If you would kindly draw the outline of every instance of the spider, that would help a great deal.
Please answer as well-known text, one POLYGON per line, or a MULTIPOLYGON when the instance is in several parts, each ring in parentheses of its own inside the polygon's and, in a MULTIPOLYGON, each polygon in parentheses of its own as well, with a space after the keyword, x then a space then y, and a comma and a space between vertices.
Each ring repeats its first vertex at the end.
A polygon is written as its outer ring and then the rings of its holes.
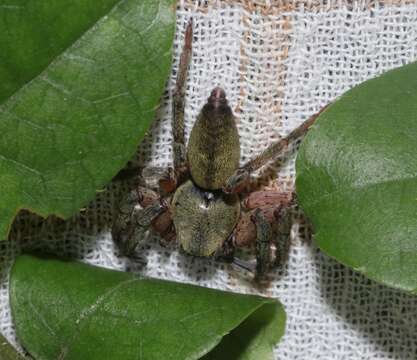
POLYGON ((184 128, 185 84, 192 51, 192 21, 187 24, 184 43, 181 55, 173 99, 173 167, 166 170, 159 182, 159 190, 155 191, 145 186, 138 186, 122 200, 112 230, 114 240, 130 249, 134 249, 136 245, 134 233, 138 227, 149 227, 167 242, 177 240, 184 251, 192 256, 205 257, 213 256, 225 259, 255 273, 255 279, 262 279, 274 265, 281 265, 284 261, 288 250, 291 225, 289 211, 295 201, 294 192, 264 191, 251 192, 242 202, 241 197, 250 180, 250 175, 286 150, 290 143, 304 135, 313 123, 317 115, 312 117, 285 137, 270 146, 262 153, 239 168, 240 151, 239 138, 234 116, 226 98, 224 90, 219 87, 214 88, 202 109, 191 132, 187 147, 185 143, 184 128), (254 246, 255 250, 256 266, 234 257, 234 248, 254 246), (275 243, 276 252, 274 257, 271 245, 275 243))

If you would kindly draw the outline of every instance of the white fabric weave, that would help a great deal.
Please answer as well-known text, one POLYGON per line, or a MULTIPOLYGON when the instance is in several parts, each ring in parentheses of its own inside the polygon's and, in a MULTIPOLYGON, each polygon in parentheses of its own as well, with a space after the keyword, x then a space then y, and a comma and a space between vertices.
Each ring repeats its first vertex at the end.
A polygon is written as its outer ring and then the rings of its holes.
MULTIPOLYGON (((194 25, 193 59, 188 80, 186 104, 186 127, 187 137, 198 112, 214 86, 220 85, 225 88, 229 101, 237 115, 242 147, 242 163, 257 154, 271 142, 283 135, 353 86, 388 70, 415 60, 417 56, 417 3, 408 1, 335 1, 331 0, 279 1, 190 1, 182 1, 178 8, 173 70, 158 118, 138 152, 137 161, 148 166, 168 166, 172 161, 170 123, 170 96, 186 23, 192 15, 194 25)), ((417 360, 417 298, 385 287, 368 280, 321 254, 308 239, 308 232, 300 216, 296 216, 287 271, 282 274, 275 274, 271 286, 260 294, 280 299, 286 308, 288 318, 286 334, 275 350, 276 359, 289 360, 337 360, 382 359, 417 360)), ((243 293, 258 293, 245 275, 230 267, 211 260, 201 260, 181 255, 173 248, 161 248, 156 237, 145 237, 137 251, 137 256, 146 259, 147 265, 143 267, 141 261, 119 257, 108 230, 115 198, 128 189, 111 185, 85 212, 64 224, 51 220, 42 224, 39 218, 26 214, 20 216, 13 231, 13 242, 0 242, 0 330, 12 343, 16 343, 8 301, 8 272, 14 257, 24 249, 40 248, 109 268, 137 271, 150 276, 243 293)), ((293 189, 294 158, 279 168, 278 180, 268 184, 284 189, 293 189)))

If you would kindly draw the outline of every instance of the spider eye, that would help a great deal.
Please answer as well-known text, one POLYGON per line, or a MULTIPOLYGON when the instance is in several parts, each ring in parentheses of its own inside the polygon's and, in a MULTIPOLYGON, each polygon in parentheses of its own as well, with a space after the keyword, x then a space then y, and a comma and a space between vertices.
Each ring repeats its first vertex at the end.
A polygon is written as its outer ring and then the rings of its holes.
POLYGON ((217 87, 213 89, 211 93, 210 98, 221 100, 225 100, 226 98, 226 94, 224 90, 220 87, 217 87))
POLYGON ((226 94, 224 90, 222 88, 218 87, 217 87, 212 90, 212 91, 209 98, 208 99, 208 104, 209 104, 216 108, 223 106, 227 104, 226 94))

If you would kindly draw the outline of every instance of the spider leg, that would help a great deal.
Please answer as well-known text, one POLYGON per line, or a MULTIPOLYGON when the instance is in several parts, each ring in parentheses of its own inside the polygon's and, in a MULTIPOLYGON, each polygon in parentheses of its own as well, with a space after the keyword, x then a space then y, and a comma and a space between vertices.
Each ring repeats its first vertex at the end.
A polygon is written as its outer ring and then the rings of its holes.
POLYGON ((166 205, 164 205, 163 201, 156 201, 156 202, 144 208, 140 208, 138 209, 135 207, 132 212, 135 218, 135 222, 138 226, 146 228, 150 227, 155 219, 160 215, 166 210, 166 205))
POLYGON ((270 268, 272 263, 271 254, 271 250, 270 248, 273 236, 273 232, 272 227, 270 223, 264 214, 261 209, 256 209, 254 213, 251 218, 256 226, 256 231, 257 231, 255 248, 256 250, 256 268, 255 279, 259 279, 263 278, 270 268))
POLYGON ((178 179, 174 169, 170 166, 164 173, 159 180, 158 185, 159 183, 159 188, 162 194, 167 194, 171 193, 175 191, 178 185, 178 179))
POLYGON ((236 170, 234 174, 229 177, 223 189, 227 193, 234 193, 243 191, 250 181, 250 177, 252 173, 258 170, 277 158, 283 153, 288 150, 289 145, 299 138, 305 135, 320 114, 327 106, 304 122, 285 137, 272 144, 260 154, 249 161, 244 165, 236 170))
POLYGON ((180 58, 179 66, 173 98, 173 105, 172 109, 173 117, 173 143, 174 165, 174 171, 177 176, 181 178, 181 174, 187 170, 187 163, 184 130, 184 119, 185 97, 185 85, 187 77, 189 64, 190 64, 192 48, 192 40, 193 34, 192 21, 190 20, 186 28, 184 44, 180 58))
POLYGON ((176 236, 174 225, 172 220, 172 216, 167 203, 165 200, 161 199, 161 200, 154 203, 144 208, 137 211, 135 215, 137 220, 136 221, 138 226, 146 228, 151 227, 153 231, 160 235, 161 239, 161 245, 166 245, 171 241, 175 240, 176 236))
POLYGON ((162 213, 165 209, 162 205, 162 201, 159 200, 159 195, 152 190, 141 186, 139 186, 127 194, 127 196, 122 199, 118 206, 117 212, 111 230, 113 239, 118 245, 121 252, 125 255, 131 255, 135 249, 138 243, 138 238, 137 236, 141 226, 150 226, 153 219, 162 213))
POLYGON ((243 202, 243 206, 246 211, 242 215, 232 235, 232 239, 234 247, 247 247, 255 245, 256 259, 256 265, 237 259, 233 259, 234 263, 239 266, 255 273, 255 279, 262 279, 271 267, 276 266, 281 267, 287 259, 290 245, 291 219, 291 209, 295 202, 295 193, 291 192, 267 191, 260 191, 250 194, 243 202), (271 245, 275 243, 275 258, 272 260, 271 245))
POLYGON ((273 224, 275 220, 275 211, 283 205, 276 206, 266 206, 254 209, 243 213, 233 233, 230 238, 233 244, 233 248, 242 247, 249 247, 255 245, 256 259, 256 263, 251 261, 247 261, 234 257, 232 258, 232 262, 239 267, 249 271, 255 274, 255 279, 259 280, 265 275, 272 265, 271 248, 271 244, 273 240, 274 230, 273 224))
POLYGON ((263 214, 270 223, 275 225, 277 222, 277 217, 280 213, 280 209, 292 206, 295 201, 295 193, 270 190, 254 191, 242 201, 242 206, 244 210, 233 232, 233 245, 236 247, 247 247, 255 243, 257 234, 255 224, 252 220, 252 216, 256 209, 262 209, 263 214))
MULTIPOLYGON (((250 194, 243 203, 246 209, 257 209, 262 210, 265 218, 273 227, 274 237, 272 238, 276 248, 275 255, 274 265, 281 268, 285 263, 288 257, 290 244, 290 236, 292 225, 292 209, 296 201, 296 196, 295 192, 263 191, 258 191, 250 194)), ((252 214, 252 220, 254 219, 252 214)))
POLYGON ((276 232, 277 234, 275 243, 276 247, 274 265, 281 267, 284 265, 288 258, 291 236, 290 238, 292 223, 292 218, 291 214, 290 207, 282 207, 277 209, 274 213, 276 220, 277 224, 277 228, 276 232))
POLYGON ((274 206, 279 205, 288 206, 294 202, 295 196, 295 191, 287 191, 265 190, 260 191, 255 191, 249 194, 242 203, 243 207, 248 210, 254 209, 262 207, 274 206))
POLYGON ((172 215, 169 208, 166 208, 164 212, 163 212, 153 220, 151 225, 153 230, 160 235, 161 239, 161 245, 166 245, 176 239, 176 234, 175 229, 172 218, 172 215))
POLYGON ((146 206, 154 202, 158 198, 158 194, 149 189, 139 186, 127 194, 118 204, 111 231, 113 239, 118 246, 122 254, 127 255, 132 254, 137 245, 137 236, 136 213, 139 209, 137 205, 142 203, 146 206))

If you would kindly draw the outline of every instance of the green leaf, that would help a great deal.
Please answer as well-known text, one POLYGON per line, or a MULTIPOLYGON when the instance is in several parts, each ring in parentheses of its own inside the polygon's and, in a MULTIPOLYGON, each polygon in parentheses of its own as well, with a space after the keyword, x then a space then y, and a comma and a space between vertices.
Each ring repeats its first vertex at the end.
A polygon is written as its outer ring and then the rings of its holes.
POLYGON ((285 314, 281 305, 274 300, 256 296, 240 295, 178 283, 140 278, 132 274, 109 270, 82 264, 24 255, 18 258, 12 269, 10 284, 11 307, 17 335, 24 347, 37 359, 115 359, 198 359, 214 349, 213 359, 272 359, 272 346, 278 342, 283 333, 285 324, 285 314))
POLYGON ((273 359, 271 349, 279 340, 284 335, 285 329, 285 320, 286 322, 285 312, 275 304, 268 304, 261 307, 230 333, 223 338, 220 344, 216 346, 213 350, 203 357, 204 360, 223 360, 237 359, 241 360, 260 359, 266 360, 273 359))
POLYGON ((0 360, 22 360, 25 358, 19 354, 7 341, 1 334, 0 336, 0 360))
POLYGON ((0 85, 0 104, 17 91, 25 84, 41 73, 53 60, 70 46, 87 30, 116 4, 118 0, 87 1, 83 0, 63 1, 45 1, 41 3, 34 1, 9 0, 0 5, 0 29, 5 30, 0 32, 0 85))
POLYGON ((44 216, 51 214, 68 217, 94 197, 96 190, 101 189, 134 154, 138 142, 142 139, 152 120, 170 70, 171 52, 175 21, 173 0, 75 1, 52 0, 39 2, 11 0, 0 6, 0 158, 0 238, 4 238, 17 211, 23 208, 30 209, 44 216))
POLYGON ((315 126, 307 135, 300 149, 296 165, 297 175, 296 185, 299 203, 314 226, 314 237, 321 249, 344 264, 377 281, 393 287, 413 292, 417 291, 417 103, 417 63, 413 63, 361 84, 348 92, 321 114, 315 126))

